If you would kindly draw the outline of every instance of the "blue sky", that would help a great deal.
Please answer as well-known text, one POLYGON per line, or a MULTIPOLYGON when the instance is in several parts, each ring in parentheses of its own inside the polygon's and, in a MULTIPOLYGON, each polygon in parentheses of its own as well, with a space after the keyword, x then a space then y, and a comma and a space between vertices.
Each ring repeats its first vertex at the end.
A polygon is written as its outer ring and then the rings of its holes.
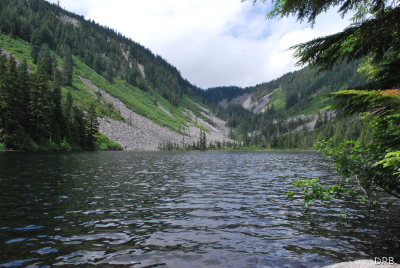
MULTIPOLYGON (((338 32, 345 28, 349 23, 347 18, 343 19, 333 10, 319 16, 313 29, 308 24, 296 22, 294 17, 269 20, 265 20, 265 15, 271 7, 269 2, 258 1, 254 6, 252 0, 248 0, 242 3, 241 0, 153 0, 149 1, 137 0, 60 0, 60 5, 68 10, 117 30, 126 36, 150 49, 178 68, 181 72, 182 76, 194 84, 203 88, 234 85, 243 87, 250 86, 275 79, 284 74, 294 70, 295 59, 292 58, 292 51, 286 51, 290 46, 322 36, 338 32)), ((47 0, 56 4, 58 0, 47 0)))

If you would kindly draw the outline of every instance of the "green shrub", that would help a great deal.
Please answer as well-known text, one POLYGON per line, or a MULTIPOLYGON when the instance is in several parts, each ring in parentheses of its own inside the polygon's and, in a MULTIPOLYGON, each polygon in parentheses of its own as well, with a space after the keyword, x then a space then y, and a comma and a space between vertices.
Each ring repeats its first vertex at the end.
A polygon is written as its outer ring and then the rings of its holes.
POLYGON ((68 150, 72 150, 72 148, 68 142, 67 142, 65 138, 64 138, 63 142, 61 144, 61 150, 68 151, 68 150))
POLYGON ((96 140, 96 150, 122 150, 122 148, 120 144, 111 140, 103 134, 97 134, 96 136, 95 134, 96 140))

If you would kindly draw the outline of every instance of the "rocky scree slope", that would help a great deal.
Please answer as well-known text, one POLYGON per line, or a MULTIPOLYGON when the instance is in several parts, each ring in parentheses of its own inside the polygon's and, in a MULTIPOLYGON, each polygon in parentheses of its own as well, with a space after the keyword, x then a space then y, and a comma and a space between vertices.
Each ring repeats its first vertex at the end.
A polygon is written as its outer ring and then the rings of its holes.
MULTIPOLYGON (((98 118, 99 124, 99 131, 111 139, 121 144, 123 150, 148 151, 158 150, 161 145, 165 145, 169 142, 183 146, 189 146, 199 141, 200 129, 192 124, 188 123, 188 129, 183 135, 172 131, 168 128, 157 125, 150 120, 144 117, 139 115, 128 108, 118 99, 112 96, 100 88, 93 84, 90 80, 80 77, 81 81, 93 90, 100 93, 106 99, 111 102, 120 111, 121 115, 125 118, 126 122, 119 122, 108 117, 98 118)), ((203 114, 213 122, 214 126, 211 125, 197 117, 197 123, 209 130, 206 134, 207 142, 234 142, 228 138, 229 128, 225 126, 226 122, 212 115, 209 110, 202 107, 204 111, 203 114)), ((186 109, 185 115, 193 121, 196 120, 194 114, 190 111, 186 109)))

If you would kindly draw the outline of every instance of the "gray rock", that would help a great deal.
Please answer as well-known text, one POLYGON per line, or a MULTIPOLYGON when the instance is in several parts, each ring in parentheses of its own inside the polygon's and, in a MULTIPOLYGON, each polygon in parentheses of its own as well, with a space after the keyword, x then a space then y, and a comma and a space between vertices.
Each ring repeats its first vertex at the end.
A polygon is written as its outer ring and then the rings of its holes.
POLYGON ((395 263, 392 264, 388 262, 385 263, 381 262, 380 264, 378 259, 376 263, 374 260, 357 260, 359 261, 347 262, 339 263, 328 266, 325 266, 325 268, 370 268, 385 267, 396 268, 400 268, 400 265, 395 263))
MULTIPOLYGON (((147 151, 151 151, 158 150, 160 144, 165 145, 169 142, 182 146, 183 144, 187 145, 191 145, 199 140, 200 129, 192 124, 189 124, 188 130, 183 133, 176 133, 166 127, 162 127, 154 123, 149 119, 137 114, 125 106, 119 99, 115 98, 100 88, 90 82, 90 80, 80 77, 81 81, 90 88, 101 93, 102 97, 113 103, 113 104, 121 113, 127 123, 117 121, 107 117, 103 118, 98 118, 100 132, 104 134, 109 138, 121 144, 124 150, 147 151)), ((213 122, 215 126, 211 125, 199 118, 197 119, 197 123, 203 126, 209 130, 206 136, 208 142, 212 141, 214 143, 218 141, 222 143, 232 141, 227 136, 229 133, 229 128, 226 127, 226 122, 211 115, 210 111, 202 107, 204 111, 203 115, 207 117, 213 122)), ((193 113, 187 109, 187 117, 194 117, 193 113)))

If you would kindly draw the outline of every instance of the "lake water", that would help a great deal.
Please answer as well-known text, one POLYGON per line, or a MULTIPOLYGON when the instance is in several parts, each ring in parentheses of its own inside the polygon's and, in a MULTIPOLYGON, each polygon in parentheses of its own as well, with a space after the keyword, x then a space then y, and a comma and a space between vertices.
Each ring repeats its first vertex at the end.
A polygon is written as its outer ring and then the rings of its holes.
POLYGON ((0 267, 185 267, 318 267, 338 262, 379 257, 394 257, 398 260, 400 253, 399 219, 383 215, 375 218, 355 214, 345 219, 337 217, 345 207, 358 208, 354 205, 336 201, 304 208, 299 198, 288 200, 284 194, 292 189, 291 183, 295 179, 311 177, 328 178, 334 176, 317 153, 280 151, 272 152, 208 152, 84 152, 44 153, 4 152, 0 154, 0 267))

